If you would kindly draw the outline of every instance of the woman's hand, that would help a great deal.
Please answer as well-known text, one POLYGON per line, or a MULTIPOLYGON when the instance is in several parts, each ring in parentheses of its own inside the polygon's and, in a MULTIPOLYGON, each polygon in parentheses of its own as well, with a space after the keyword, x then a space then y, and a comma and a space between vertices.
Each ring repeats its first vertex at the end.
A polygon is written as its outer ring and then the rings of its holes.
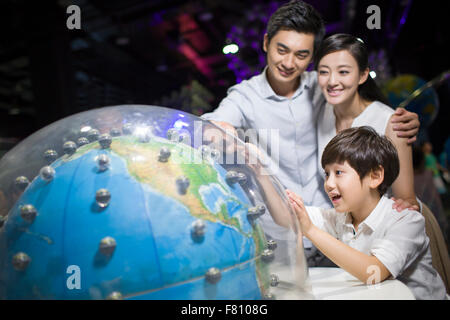
POLYGON ((400 212, 406 209, 417 211, 421 211, 420 210, 419 206, 415 204, 411 204, 408 200, 398 199, 391 197, 391 198, 394 202, 392 208, 398 210, 396 211, 400 212))
POLYGON ((292 206, 296 216, 297 220, 299 223, 301 230, 303 234, 304 235, 309 238, 308 235, 314 225, 312 223, 309 217, 302 200, 300 196, 289 190, 286 190, 286 193, 292 206))

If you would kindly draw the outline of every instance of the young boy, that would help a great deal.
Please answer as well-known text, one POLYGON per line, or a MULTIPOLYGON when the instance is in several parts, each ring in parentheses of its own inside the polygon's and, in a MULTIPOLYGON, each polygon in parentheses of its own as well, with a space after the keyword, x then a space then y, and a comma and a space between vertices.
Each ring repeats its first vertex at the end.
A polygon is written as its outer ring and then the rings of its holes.
POLYGON ((323 209, 316 207, 305 207, 300 197, 291 191, 287 191, 302 232, 320 251, 337 265, 365 283, 369 282, 373 277, 373 270, 377 270, 378 279, 374 282, 380 282, 390 277, 398 279, 407 285, 417 299, 445 299, 446 295, 444 283, 432 265, 429 240, 425 232, 425 222, 423 216, 418 212, 407 209, 399 212, 392 208, 393 201, 383 195, 399 174, 399 162, 395 146, 385 137, 380 137, 370 126, 346 129, 335 136, 325 148, 321 162, 326 177, 325 189, 335 209, 323 209))

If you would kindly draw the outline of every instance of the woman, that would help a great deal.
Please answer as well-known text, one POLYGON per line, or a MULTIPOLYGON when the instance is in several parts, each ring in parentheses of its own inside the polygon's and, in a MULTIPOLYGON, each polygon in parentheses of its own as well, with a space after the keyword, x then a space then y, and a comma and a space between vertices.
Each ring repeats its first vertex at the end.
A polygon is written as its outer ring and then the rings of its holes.
POLYGON ((320 161, 324 148, 337 133, 350 127, 371 126, 381 135, 386 135, 394 144, 398 152, 400 163, 400 172, 392 187, 393 195, 397 198, 403 199, 403 201, 397 201, 395 206, 413 205, 417 211, 419 206, 414 193, 414 179, 411 146, 407 144, 407 139, 398 137, 393 129, 393 125, 389 120, 395 111, 388 106, 380 90, 369 74, 367 50, 362 40, 347 34, 336 34, 325 39, 317 53, 316 60, 316 68, 318 75, 318 82, 327 101, 326 105, 318 121, 319 168, 321 168, 320 161))

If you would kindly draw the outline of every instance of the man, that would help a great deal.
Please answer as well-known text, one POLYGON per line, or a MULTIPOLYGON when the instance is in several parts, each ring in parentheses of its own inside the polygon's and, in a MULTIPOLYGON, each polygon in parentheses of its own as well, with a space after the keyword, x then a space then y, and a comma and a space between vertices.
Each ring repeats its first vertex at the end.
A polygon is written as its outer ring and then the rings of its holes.
MULTIPOLYGON (((236 131, 234 128, 264 130, 279 130, 278 146, 274 146, 271 139, 264 135, 257 136, 257 142, 264 150, 273 151, 273 147, 279 147, 278 152, 271 152, 272 160, 279 165, 277 176, 285 187, 302 196, 304 204, 322 207, 332 207, 321 184, 317 163, 317 136, 316 129, 317 117, 326 102, 317 83, 317 72, 306 72, 307 68, 312 61, 315 53, 325 34, 325 28, 321 16, 313 7, 302 1, 293 0, 279 8, 271 17, 268 23, 267 32, 264 36, 263 47, 267 55, 267 65, 262 73, 230 88, 227 95, 214 112, 202 115, 202 119, 211 120, 226 130, 236 131)), ((419 126, 418 116, 403 109, 397 109, 396 114, 392 121, 398 122, 399 135, 411 137, 409 142, 413 142, 419 126)), ((264 226, 266 233, 277 240, 286 240, 284 229, 265 221, 264 226)), ((309 260, 310 265, 317 265, 312 256, 309 260)), ((305 248, 311 247, 310 243, 305 242, 305 248)))

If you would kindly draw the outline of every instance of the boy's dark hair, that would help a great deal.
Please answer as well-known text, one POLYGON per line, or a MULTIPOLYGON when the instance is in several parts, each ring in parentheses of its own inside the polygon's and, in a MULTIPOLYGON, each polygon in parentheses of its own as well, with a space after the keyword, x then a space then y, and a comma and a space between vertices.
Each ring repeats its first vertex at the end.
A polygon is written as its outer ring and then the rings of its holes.
POLYGON ((300 33, 313 34, 314 36, 314 55, 316 53, 325 34, 325 25, 319 13, 310 5, 302 1, 297 0, 293 0, 288 3, 278 8, 272 16, 270 17, 267 28, 268 42, 272 39, 279 30, 293 30, 300 33))
POLYGON ((373 170, 377 170, 381 166, 384 170, 384 180, 378 187, 379 195, 383 195, 396 179, 399 173, 399 161, 396 148, 386 136, 380 136, 373 128, 366 126, 351 128, 342 131, 335 136, 326 146, 322 156, 321 162, 323 169, 327 164, 338 163, 344 163, 346 160, 350 166, 357 172, 361 180, 373 170))

